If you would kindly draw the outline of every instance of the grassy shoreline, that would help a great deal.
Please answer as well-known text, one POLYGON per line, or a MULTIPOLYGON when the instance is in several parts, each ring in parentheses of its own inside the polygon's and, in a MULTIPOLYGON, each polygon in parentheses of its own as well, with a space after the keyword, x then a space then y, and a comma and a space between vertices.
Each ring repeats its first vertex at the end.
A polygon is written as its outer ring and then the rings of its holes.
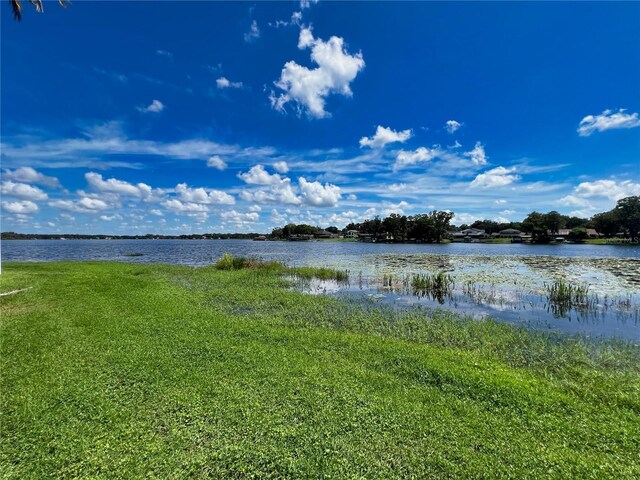
POLYGON ((640 356, 637 345, 613 341, 603 342, 531 332, 496 322, 469 321, 443 312, 404 312, 288 291, 288 280, 270 269, 217 270, 209 268, 111 263, 7 263, 0 278, 0 292, 31 286, 31 290, 1 298, 1 421, 0 476, 6 478, 84 477, 313 478, 324 477, 419 478, 637 478, 640 474, 640 356))

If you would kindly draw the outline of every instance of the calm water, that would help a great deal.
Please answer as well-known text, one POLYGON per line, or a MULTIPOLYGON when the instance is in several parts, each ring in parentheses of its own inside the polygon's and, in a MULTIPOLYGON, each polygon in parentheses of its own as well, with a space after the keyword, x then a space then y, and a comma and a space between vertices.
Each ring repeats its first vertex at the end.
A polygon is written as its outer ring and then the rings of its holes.
POLYGON ((89 260, 122 261, 141 263, 169 263, 199 266, 210 264, 226 252, 242 256, 258 256, 264 259, 273 259, 296 265, 315 265, 322 264, 335 265, 348 257, 359 257, 372 254, 430 254, 453 255, 500 255, 586 257, 640 258, 640 246, 576 245, 476 244, 455 243, 445 244, 368 244, 357 242, 258 242, 247 240, 35 240, 31 241, 2 241, 2 261, 61 261, 68 260, 85 261, 89 260), (126 257, 131 253, 143 253, 141 257, 126 257))
POLYGON ((255 256, 267 260, 278 260, 292 266, 326 266, 350 271, 349 284, 318 282, 300 286, 305 292, 355 296, 365 301, 381 302, 403 308, 413 305, 452 309, 477 318, 489 316, 503 321, 548 329, 594 336, 618 337, 640 342, 640 246, 484 244, 372 244, 344 242, 259 242, 240 240, 36 240, 32 241, 2 241, 2 261, 118 261, 138 263, 168 263, 199 266, 212 264, 226 252, 239 256, 255 256), (455 279, 455 288, 447 298, 436 299, 406 291, 402 284, 411 274, 443 271, 455 279), (589 308, 557 309, 546 296, 546 286, 558 280, 589 286, 589 308))

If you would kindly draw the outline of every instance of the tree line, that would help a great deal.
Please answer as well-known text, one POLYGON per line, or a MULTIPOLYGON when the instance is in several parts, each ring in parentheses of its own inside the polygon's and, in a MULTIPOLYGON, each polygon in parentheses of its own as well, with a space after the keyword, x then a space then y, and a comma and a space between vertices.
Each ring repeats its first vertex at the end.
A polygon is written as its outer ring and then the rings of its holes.
MULTIPOLYGON (((563 215, 556 211, 551 211, 546 213, 532 212, 521 222, 498 222, 486 219, 474 221, 470 224, 463 224, 458 227, 450 225, 450 221, 455 217, 453 212, 435 210, 429 213, 409 216, 394 213, 385 218, 375 217, 359 223, 350 223, 341 230, 334 226, 324 229, 335 234, 356 231, 360 234, 369 235, 377 239, 398 243, 412 241, 427 243, 439 243, 448 236, 448 232, 465 230, 471 228, 484 230, 488 235, 508 229, 515 229, 531 235, 533 243, 549 243, 561 229, 570 229, 569 238, 576 241, 588 238, 587 229, 593 229, 606 238, 610 238, 620 234, 634 241, 640 240, 640 196, 631 196, 618 201, 616 207, 609 211, 596 214, 590 219, 573 216, 563 215)), ((278 239, 286 239, 293 235, 312 235, 321 230, 318 226, 291 223, 282 227, 274 228, 270 237, 278 239)))

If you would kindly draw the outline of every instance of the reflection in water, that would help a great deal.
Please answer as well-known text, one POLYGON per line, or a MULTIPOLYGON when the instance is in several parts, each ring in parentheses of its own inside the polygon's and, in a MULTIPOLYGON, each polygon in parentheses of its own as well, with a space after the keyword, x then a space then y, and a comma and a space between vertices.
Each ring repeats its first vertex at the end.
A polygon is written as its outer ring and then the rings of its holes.
POLYGON ((545 289, 536 288, 526 282, 512 282, 507 284, 479 282, 467 279, 463 282, 457 282, 453 273, 440 272, 436 274, 399 274, 365 275, 361 273, 352 277, 350 282, 343 282, 315 280, 296 281, 295 288, 307 293, 356 296, 365 302, 377 302, 394 305, 400 308, 417 305, 435 308, 447 308, 477 318, 491 317, 508 322, 528 325, 535 328, 550 328, 574 333, 578 332, 596 336, 613 336, 640 341, 640 298, 638 294, 627 293, 616 296, 604 295, 592 292, 589 285, 581 284, 575 285, 557 281, 545 285, 545 289))

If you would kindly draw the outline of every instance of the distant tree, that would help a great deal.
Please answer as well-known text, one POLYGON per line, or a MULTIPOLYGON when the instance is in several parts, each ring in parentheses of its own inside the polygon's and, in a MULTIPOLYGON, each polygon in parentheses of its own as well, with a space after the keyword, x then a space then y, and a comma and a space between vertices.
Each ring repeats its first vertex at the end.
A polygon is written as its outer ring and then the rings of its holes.
POLYGON ((522 227, 523 231, 532 235, 532 242, 537 243, 549 243, 551 239, 546 231, 548 230, 545 215, 534 211, 528 215, 522 223, 522 227))
POLYGON ((472 223, 471 228, 486 230, 484 231, 489 234, 500 231, 503 228, 499 228, 499 224, 495 221, 484 219, 486 220, 478 220, 472 223))
POLYGON ((551 211, 543 215, 543 221, 544 225, 551 235, 556 235, 560 229, 565 227, 565 220, 559 212, 555 211, 551 211))
POLYGON ((578 227, 583 227, 587 225, 588 221, 587 219, 579 218, 581 217, 569 216, 563 216, 565 221, 565 227, 571 229, 578 227))
POLYGON ((335 226, 330 226, 326 228, 326 231, 330 232, 334 234, 338 234, 339 233, 339 229, 335 226))
MULTIPOLYGON (((10 0, 10 2, 15 20, 21 21, 22 17, 22 0, 10 0)), ((28 0, 35 8, 38 13, 43 13, 44 11, 42 0, 28 0)), ((58 0, 58 3, 64 8, 66 8, 69 1, 65 0, 58 0)))
POLYGON ((614 210, 622 227, 623 227, 632 241, 640 240, 640 196, 631 196, 619 200, 614 210))
POLYGON ((585 227, 576 227, 571 230, 571 231, 568 236, 569 240, 576 242, 581 242, 585 240, 588 236, 588 235, 587 231, 585 227))
POLYGON ((617 213, 614 210, 606 212, 600 213, 593 216, 591 221, 596 231, 608 238, 613 237, 621 229, 617 213))
POLYGON ((454 212, 440 211, 434 211, 429 214, 433 222, 434 231, 433 232, 433 239, 436 243, 440 243, 445 236, 450 225, 450 222, 454 216, 454 212))
POLYGON ((377 238, 381 237, 384 230, 382 225, 382 221, 379 216, 376 215, 373 219, 368 219, 364 221, 361 225, 360 231, 366 234, 370 234, 377 238))
POLYGON ((406 241, 408 236, 409 230, 409 224, 408 220, 406 216, 393 213, 388 217, 383 220, 383 227, 384 231, 393 237, 394 242, 402 242, 406 241))
POLYGON ((281 228, 274 228, 272 231, 271 236, 275 238, 281 239, 284 238, 283 229, 281 228))

